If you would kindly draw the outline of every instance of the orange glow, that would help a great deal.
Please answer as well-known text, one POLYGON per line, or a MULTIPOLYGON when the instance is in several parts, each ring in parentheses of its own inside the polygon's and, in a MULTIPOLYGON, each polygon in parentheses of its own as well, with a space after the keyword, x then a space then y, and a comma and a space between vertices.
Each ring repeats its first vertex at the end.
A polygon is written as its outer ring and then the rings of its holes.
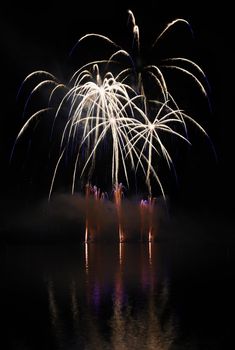
POLYGON ((104 198, 104 193, 101 192, 100 189, 95 186, 90 186, 92 185, 88 184, 86 186, 86 220, 85 237, 85 241, 86 243, 95 239, 95 236, 100 233, 100 228, 99 213, 101 206, 101 202, 104 198))
POLYGON ((114 188, 114 199, 116 207, 118 219, 118 224, 119 242, 121 243, 125 241, 125 233, 123 225, 123 218, 121 204, 122 199, 123 195, 123 186, 121 182, 120 184, 116 184, 114 188))
POLYGON ((147 234, 147 238, 149 242, 153 242, 154 240, 155 232, 153 222, 154 207, 156 202, 156 198, 149 196, 148 200, 141 200, 140 205, 140 211, 141 231, 140 229, 141 236, 141 240, 142 242, 147 234))

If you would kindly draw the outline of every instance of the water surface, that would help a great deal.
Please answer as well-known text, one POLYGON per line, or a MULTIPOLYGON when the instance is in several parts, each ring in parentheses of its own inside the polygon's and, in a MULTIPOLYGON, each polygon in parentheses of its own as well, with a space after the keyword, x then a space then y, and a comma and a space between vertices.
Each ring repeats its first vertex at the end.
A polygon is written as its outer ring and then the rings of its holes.
POLYGON ((223 349, 230 331, 227 319, 228 296, 227 291, 227 251, 218 244, 202 244, 195 242, 185 244, 175 241, 174 242, 145 243, 101 244, 97 243, 68 245, 4 245, 1 249, 1 265, 3 269, 1 276, 1 321, 4 340, 8 349, 79 349, 96 350, 115 349, 119 350, 152 349, 156 350, 175 349, 223 349))

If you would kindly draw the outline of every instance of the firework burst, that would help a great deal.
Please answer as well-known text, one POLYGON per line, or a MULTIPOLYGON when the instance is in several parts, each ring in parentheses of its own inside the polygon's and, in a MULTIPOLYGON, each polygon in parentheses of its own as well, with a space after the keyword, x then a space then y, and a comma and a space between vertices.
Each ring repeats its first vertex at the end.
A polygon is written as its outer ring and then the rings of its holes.
MULTIPOLYGON (((53 191, 55 179, 62 161, 67 153, 73 153, 73 171, 71 185, 71 193, 75 192, 76 178, 84 178, 86 183, 92 180, 92 176, 97 166, 97 154, 104 152, 107 144, 111 155, 111 164, 107 164, 107 168, 111 169, 111 179, 114 190, 119 190, 120 173, 124 174, 125 182, 129 185, 130 171, 143 173, 150 197, 152 193, 152 182, 157 182, 164 197, 164 190, 155 165, 159 156, 163 156, 169 167, 173 167, 173 160, 163 140, 162 135, 167 134, 180 138, 189 143, 186 122, 189 121, 193 123, 205 134, 204 130, 193 118, 180 109, 173 95, 168 88, 166 79, 163 73, 164 69, 173 69, 190 76, 207 98, 207 82, 205 74, 196 63, 186 58, 177 57, 165 59, 161 65, 150 64, 139 69, 138 64, 140 56, 140 32, 133 13, 130 9, 128 13, 132 25, 134 54, 132 55, 106 36, 93 33, 87 34, 79 39, 72 51, 73 52, 77 49, 81 42, 88 42, 90 38, 103 41, 113 49, 112 54, 106 59, 91 61, 76 70, 70 79, 68 84, 63 84, 51 73, 44 71, 36 71, 27 76, 22 85, 39 75, 43 79, 33 88, 27 99, 23 113, 27 114, 27 108, 33 95, 47 86, 49 93, 47 106, 30 115, 18 133, 15 145, 22 136, 29 125, 45 113, 53 113, 54 117, 51 135, 55 132, 55 125, 61 116, 65 117, 66 121, 60 136, 60 152, 53 173, 49 194, 49 199, 53 191), (63 94, 55 108, 51 107, 53 101, 60 91, 63 94), (149 82, 154 98, 148 96, 146 86, 149 82)), ((192 29, 185 19, 176 19, 167 25, 153 43, 152 49, 156 49, 157 44, 170 29, 178 24, 183 24, 192 29)))

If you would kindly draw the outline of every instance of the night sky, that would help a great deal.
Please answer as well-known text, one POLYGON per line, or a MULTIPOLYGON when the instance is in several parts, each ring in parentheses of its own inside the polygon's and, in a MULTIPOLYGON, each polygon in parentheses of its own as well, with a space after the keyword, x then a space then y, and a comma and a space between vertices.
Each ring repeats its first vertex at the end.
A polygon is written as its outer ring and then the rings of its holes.
MULTIPOLYGON (((9 158, 14 141, 22 121, 22 110, 25 96, 16 101, 17 92, 21 83, 28 73, 40 69, 47 70, 64 81, 68 79, 76 65, 77 56, 69 57, 70 50, 82 35, 91 32, 107 35, 126 49, 130 48, 130 30, 127 25, 127 8, 133 10, 140 29, 140 36, 146 60, 152 60, 148 48, 165 25, 172 20, 178 17, 186 19, 191 23, 194 34, 193 40, 187 29, 180 25, 167 36, 161 44, 159 49, 160 55, 167 57, 174 56, 175 53, 193 59, 206 72, 211 88, 210 96, 212 108, 211 113, 204 99, 196 89, 185 89, 178 75, 178 84, 171 81, 177 92, 182 98, 184 108, 199 121, 209 134, 216 150, 217 161, 207 140, 197 132, 192 130, 191 138, 193 145, 190 149, 180 148, 175 157, 178 182, 168 173, 163 172, 168 193, 177 202, 185 206, 202 207, 216 213, 230 214, 233 210, 227 202, 234 195, 234 170, 232 170, 233 156, 233 89, 230 84, 234 70, 232 55, 231 10, 225 3, 204 9, 204 3, 188 1, 186 5, 177 1, 173 3, 147 0, 135 6, 128 1, 123 5, 116 1, 91 3, 71 2, 61 3, 57 1, 39 2, 27 4, 8 1, 6 7, 0 12, 1 54, 2 65, 1 74, 1 136, 0 140, 1 158, 1 204, 2 208, 9 199, 23 198, 32 200, 47 197, 49 181, 49 162, 45 137, 38 139, 38 148, 34 145, 35 161, 27 161, 27 136, 18 149, 13 164, 9 167, 9 158)), ((93 49, 99 53, 98 44, 93 49)))

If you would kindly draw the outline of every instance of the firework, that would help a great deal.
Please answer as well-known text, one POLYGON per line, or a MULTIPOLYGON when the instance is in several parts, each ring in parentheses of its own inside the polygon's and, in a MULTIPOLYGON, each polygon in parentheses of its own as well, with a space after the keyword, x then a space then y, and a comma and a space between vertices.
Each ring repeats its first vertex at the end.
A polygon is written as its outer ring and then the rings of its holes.
POLYGON ((85 194, 86 202, 86 217, 85 238, 85 244, 89 241, 94 240, 97 235, 99 235, 100 231, 100 226, 99 215, 102 210, 101 203, 103 200, 105 196, 105 194, 99 190, 96 186, 92 186, 88 183, 86 186, 86 196, 85 194))
POLYGON ((125 231, 123 225, 123 220, 122 209, 121 205, 123 193, 123 186, 121 182, 120 184, 116 185, 114 189, 114 198, 117 211, 118 221, 118 225, 119 241, 120 243, 124 242, 125 238, 125 231))
POLYGON ((149 197, 148 200, 141 200, 140 205, 140 209, 141 229, 141 241, 143 241, 146 234, 147 233, 148 238, 148 242, 153 242, 154 238, 153 216, 153 211, 156 200, 156 198, 149 197))
MULTIPOLYGON (((67 118, 60 136, 60 146, 59 155, 54 169, 49 192, 49 199, 53 191, 55 179, 64 158, 69 154, 73 153, 73 171, 70 191, 74 194, 77 178, 84 178, 86 183, 92 181, 92 176, 97 166, 97 154, 107 155, 107 168, 111 170, 111 180, 114 191, 117 210, 120 219, 120 205, 121 201, 120 174, 124 177, 128 187, 130 172, 143 174, 151 199, 152 193, 152 182, 158 183, 161 193, 165 196, 163 187, 156 166, 156 160, 159 156, 163 157, 170 168, 174 166, 172 158, 163 140, 163 135, 167 134, 180 138, 189 143, 186 122, 190 121, 206 134, 205 130, 190 116, 185 113, 178 105, 172 93, 169 91, 163 69, 173 69, 190 76, 207 98, 207 82, 205 74, 197 64, 189 59, 178 57, 165 59, 160 65, 150 64, 139 69, 137 64, 140 60, 140 32, 133 13, 130 9, 128 13, 132 24, 133 40, 133 46, 132 55, 106 36, 93 33, 87 34, 79 39, 72 51, 73 54, 81 42, 88 43, 90 38, 106 42, 112 48, 113 52, 107 59, 95 60, 87 63, 75 71, 67 84, 62 83, 51 73, 44 71, 36 71, 27 76, 20 89, 30 80, 38 76, 42 77, 41 81, 33 88, 25 104, 24 114, 28 113, 27 108, 33 95, 38 91, 45 88, 49 91, 48 105, 32 114, 23 125, 17 136, 15 145, 22 136, 29 125, 46 113, 53 113, 54 119, 51 133, 52 137, 55 132, 55 125, 61 116, 67 118), (153 96, 149 97, 146 91, 146 86, 149 82, 153 96), (59 92, 63 94, 53 109, 52 101, 58 98, 59 92), (111 155, 111 161, 109 165, 109 155, 111 155)), ((156 49, 158 43, 171 28, 178 24, 183 24, 192 29, 185 19, 176 19, 167 25, 159 35, 154 42, 152 48, 156 49)), ((86 242, 93 228, 87 215, 86 242)), ((124 234, 119 226, 119 237, 122 242, 124 234)))

